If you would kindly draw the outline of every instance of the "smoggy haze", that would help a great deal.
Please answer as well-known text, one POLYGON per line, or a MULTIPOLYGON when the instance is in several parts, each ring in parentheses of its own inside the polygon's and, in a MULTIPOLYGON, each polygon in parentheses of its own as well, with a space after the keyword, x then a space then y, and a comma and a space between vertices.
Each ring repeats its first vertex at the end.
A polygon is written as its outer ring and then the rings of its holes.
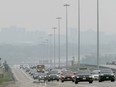
MULTIPOLYGON (((61 16, 62 18, 61 24, 62 32, 65 32, 65 7, 62 6, 66 3, 67 3, 71 5, 68 9, 68 15, 69 27, 72 28, 76 28, 77 26, 77 3, 78 0, 1 0, 0 3, 0 28, 12 26, 13 25, 26 28, 26 30, 37 30, 53 32, 51 28, 51 27, 56 26, 57 26, 57 22, 56 18, 57 16, 61 16)), ((115 23, 116 19, 116 4, 115 6, 116 0, 100 0, 100 31, 115 33, 116 33, 116 27, 115 23)), ((81 0, 81 30, 84 31, 90 29, 96 30, 96 0, 81 0)))

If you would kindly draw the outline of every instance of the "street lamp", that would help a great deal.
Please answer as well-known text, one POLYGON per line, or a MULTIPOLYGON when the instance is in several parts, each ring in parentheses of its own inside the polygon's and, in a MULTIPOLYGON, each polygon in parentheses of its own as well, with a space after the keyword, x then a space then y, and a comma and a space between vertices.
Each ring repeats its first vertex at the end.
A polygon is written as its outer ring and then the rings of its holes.
POLYGON ((97 67, 99 70, 99 0, 97 0, 97 67))
POLYGON ((52 53, 51 55, 52 51, 52 47, 51 44, 52 38, 52 34, 49 34, 50 38, 49 43, 50 41, 50 49, 49 47, 50 51, 50 59, 49 57, 50 64, 50 68, 52 65, 52 58, 51 60, 52 56, 52 53))
POLYGON ((66 7, 66 68, 68 65, 68 13, 67 15, 68 12, 68 8, 67 10, 68 6, 71 6, 68 4, 63 5, 66 7))
POLYGON ((57 17, 56 19, 58 19, 58 27, 59 39, 58 37, 59 41, 59 51, 58 49, 59 53, 59 68, 60 66, 60 21, 61 17, 57 17))
POLYGON ((48 39, 46 39, 46 47, 47 45, 46 49, 47 47, 46 52, 47 56, 46 59, 46 63, 49 63, 49 59, 48 54, 49 54, 48 45, 48 39))
POLYGON ((54 69, 55 67, 55 33, 56 27, 53 27, 54 31, 54 69))
POLYGON ((80 0, 78 0, 78 67, 80 67, 80 0))

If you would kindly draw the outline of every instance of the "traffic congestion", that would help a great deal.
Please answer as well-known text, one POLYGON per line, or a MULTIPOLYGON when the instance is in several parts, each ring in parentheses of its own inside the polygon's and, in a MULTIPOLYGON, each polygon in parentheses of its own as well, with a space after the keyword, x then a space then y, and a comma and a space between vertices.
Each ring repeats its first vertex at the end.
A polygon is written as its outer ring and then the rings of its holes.
POLYGON ((0 60, 0 87, 116 87, 116 44, 116 0, 57 0, 0 0, 0 60))
POLYGON ((68 69, 68 70, 65 68, 57 68, 59 67, 53 68, 46 68, 45 65, 39 64, 41 65, 33 66, 31 65, 30 67, 29 65, 27 66, 20 65, 20 69, 22 70, 32 78, 33 78, 33 83, 39 83, 43 82, 45 83, 56 81, 54 82, 59 82, 63 83, 67 82, 71 82, 76 85, 77 84, 84 82, 88 82, 88 84, 92 84, 94 81, 98 81, 100 83, 106 81, 107 83, 107 81, 111 82, 111 83, 115 81, 115 72, 111 70, 113 69, 107 68, 102 68, 99 70, 92 70, 92 71, 88 68, 80 68, 75 71, 72 71, 68 69))

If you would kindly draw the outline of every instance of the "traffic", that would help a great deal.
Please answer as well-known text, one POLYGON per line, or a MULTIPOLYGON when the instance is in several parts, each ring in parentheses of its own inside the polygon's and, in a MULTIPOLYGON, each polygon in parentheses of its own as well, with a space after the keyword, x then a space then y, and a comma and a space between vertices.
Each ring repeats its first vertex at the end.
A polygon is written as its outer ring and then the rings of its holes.
POLYGON ((71 84, 75 84, 75 85, 77 84, 84 83, 88 84, 87 83, 91 84, 93 83, 94 85, 94 82, 98 82, 100 84, 102 82, 108 82, 106 81, 113 83, 111 82, 115 82, 115 73, 112 69, 108 68, 100 68, 99 70, 95 69, 97 70, 92 70, 92 71, 88 68, 80 68, 74 71, 73 71, 69 69, 63 68, 57 68, 59 67, 53 68, 46 68, 45 65, 40 64, 36 66, 25 66, 21 65, 19 66, 21 70, 22 70, 27 74, 28 74, 29 77, 33 78, 33 83, 46 83, 53 82, 60 83, 58 82, 63 83, 71 82, 71 84))

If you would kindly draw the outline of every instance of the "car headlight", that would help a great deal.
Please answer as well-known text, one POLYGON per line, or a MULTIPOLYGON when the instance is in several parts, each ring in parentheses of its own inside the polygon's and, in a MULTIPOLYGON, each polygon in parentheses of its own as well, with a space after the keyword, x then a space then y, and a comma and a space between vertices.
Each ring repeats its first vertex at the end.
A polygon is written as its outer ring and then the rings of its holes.
POLYGON ((73 78, 76 76, 71 76, 73 78))
POLYGON ((100 74, 102 76, 105 74, 100 74))
POLYGON ((110 74, 113 76, 114 76, 114 74, 110 74))
POLYGON ((76 78, 79 78, 79 76, 76 76, 76 78))
POLYGON ((92 78, 92 76, 89 76, 89 78, 92 78))
POLYGON ((65 78, 65 76, 62 76, 62 78, 65 78))

